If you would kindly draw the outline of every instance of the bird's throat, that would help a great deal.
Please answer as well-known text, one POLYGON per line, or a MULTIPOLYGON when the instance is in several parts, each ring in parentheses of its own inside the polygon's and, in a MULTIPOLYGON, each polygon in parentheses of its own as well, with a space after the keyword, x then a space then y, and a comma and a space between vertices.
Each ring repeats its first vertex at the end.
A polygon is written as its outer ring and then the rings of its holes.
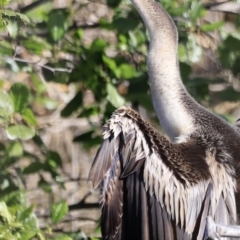
POLYGON ((176 27, 170 16, 168 14, 162 7, 162 6, 153 0, 132 0, 133 3, 144 21, 150 36, 150 42, 148 58, 148 68, 151 93, 155 110, 156 110, 158 117, 163 128, 173 142, 180 137, 184 141, 182 137, 191 134, 194 130, 193 119, 191 115, 187 110, 188 109, 187 104, 195 104, 195 102, 190 96, 182 83, 179 71, 177 54, 178 36, 176 27))
POLYGON ((193 117, 188 110, 188 104, 195 105, 195 101, 190 97, 182 83, 178 72, 177 67, 170 66, 160 67, 154 71, 151 71, 153 67, 149 64, 150 79, 150 83, 151 95, 153 100, 153 104, 159 119, 161 125, 172 141, 176 141, 180 142, 185 141, 184 137, 188 136, 195 130, 194 121, 193 117))

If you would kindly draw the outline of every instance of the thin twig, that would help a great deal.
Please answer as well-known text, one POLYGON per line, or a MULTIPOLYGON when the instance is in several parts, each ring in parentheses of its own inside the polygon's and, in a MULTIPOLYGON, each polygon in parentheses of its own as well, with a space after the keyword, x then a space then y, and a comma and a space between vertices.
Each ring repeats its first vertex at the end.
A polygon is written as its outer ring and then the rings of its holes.
POLYGON ((30 62, 30 61, 15 57, 0 57, 0 59, 2 59, 6 61, 13 60, 19 62, 21 62, 36 66, 46 69, 54 73, 57 72, 66 72, 71 73, 72 71, 72 69, 64 68, 54 68, 49 66, 43 65, 38 64, 39 61, 41 61, 41 60, 35 61, 37 62, 30 62))
MULTIPOLYGON (((62 184, 77 182, 84 181, 86 182, 88 179, 86 178, 78 178, 74 179, 70 178, 71 179, 67 179, 62 182, 62 184)), ((52 182, 54 183, 47 183, 40 186, 43 188, 48 186, 52 187, 55 186, 59 186, 60 184, 56 182, 52 182)), ((26 189, 26 193, 27 191, 28 193, 41 190, 42 189, 38 187, 36 188, 30 189, 26 189)))

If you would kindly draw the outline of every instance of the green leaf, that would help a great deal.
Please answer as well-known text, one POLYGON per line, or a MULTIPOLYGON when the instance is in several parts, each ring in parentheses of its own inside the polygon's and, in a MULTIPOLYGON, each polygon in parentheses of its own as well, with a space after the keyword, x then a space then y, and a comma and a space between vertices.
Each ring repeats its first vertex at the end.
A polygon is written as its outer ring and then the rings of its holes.
POLYGON ((45 151, 46 149, 46 145, 45 147, 44 143, 39 135, 35 135, 33 139, 32 139, 37 146, 38 144, 38 147, 45 151))
POLYGON ((44 94, 46 92, 47 86, 40 78, 38 74, 36 73, 32 73, 30 74, 33 85, 34 90, 36 90, 37 94, 40 95, 43 93, 44 94))
POLYGON ((36 126, 37 125, 37 121, 31 109, 29 108, 25 108, 22 112, 21 117, 22 115, 23 120, 27 122, 28 124, 32 126, 36 126))
POLYGON ((119 32, 117 33, 122 33, 126 34, 131 30, 133 30, 138 26, 139 22, 139 21, 133 18, 128 18, 120 17, 115 19, 114 19, 112 24, 113 24, 114 29, 115 29, 119 32))
POLYGON ((178 46, 178 53, 179 61, 182 62, 186 62, 188 59, 187 52, 185 46, 186 45, 180 44, 178 46))
POLYGON ((45 192, 50 193, 52 192, 51 184, 50 186, 49 183, 41 176, 40 175, 40 180, 38 182, 38 187, 42 188, 45 192))
POLYGON ((132 65, 128 64, 121 64, 119 67, 119 68, 121 72, 121 77, 125 79, 129 79, 133 77, 134 77, 135 73, 135 69, 132 65))
MULTIPOLYGON (((61 236, 57 236, 52 239, 54 240, 72 240, 72 238, 66 235, 59 235, 61 236)), ((82 239, 82 238, 81 237, 81 239, 82 239)))
MULTIPOLYGON (((0 29, 4 27, 6 27, 7 23, 7 22, 3 20, 1 21, 0 22, 0 29)), ((1 13, 0 16, 1 18, 1 13)))
POLYGON ((16 39, 17 35, 18 35, 19 29, 17 23, 18 22, 12 21, 8 21, 8 23, 6 27, 7 27, 8 32, 11 37, 11 38, 16 39))
POLYGON ((183 82, 187 79, 188 79, 192 71, 191 65, 190 67, 188 64, 180 62, 180 71, 181 77, 183 81, 183 82))
POLYGON ((109 101, 113 106, 117 108, 124 105, 125 101, 123 97, 120 95, 119 94, 117 90, 112 84, 108 83, 107 86, 107 91, 108 95, 107 97, 109 101))
POLYGON ((0 6, 8 5, 9 4, 11 0, 0 0, 0 6))
POLYGON ((188 36, 187 49, 188 55, 191 62, 194 63, 199 62, 202 56, 202 49, 196 42, 193 35, 189 34, 188 36))
POLYGON ((10 233, 8 228, 3 226, 1 227, 0 228, 0 239, 3 240, 10 240, 8 239, 14 240, 18 240, 13 236, 14 235, 10 233))
POLYGON ((3 218, 9 223, 13 221, 13 217, 10 213, 8 209, 8 207, 7 207, 5 202, 0 202, 0 216, 3 218))
POLYGON ((40 231, 39 234, 38 232, 36 236, 38 240, 45 240, 46 239, 42 233, 40 231))
POLYGON ((12 98, 14 103, 14 108, 15 112, 22 112, 27 105, 29 104, 30 98, 30 93, 29 89, 25 84, 19 83, 14 83, 11 87, 10 91, 11 93, 12 98))
POLYGON ((0 45, 0 56, 5 56, 3 57, 8 56, 9 56, 14 54, 14 50, 12 45, 8 42, 2 39, 1 38, 0 45))
POLYGON ((68 206, 66 202, 62 201, 57 203, 56 203, 52 205, 51 210, 50 217, 51 215, 51 221, 54 223, 56 223, 63 219, 66 214, 68 213, 68 206))
POLYGON ((115 59, 110 58, 104 55, 102 57, 104 63, 107 65, 117 78, 120 78, 121 71, 117 66, 116 61, 115 63, 115 59))
POLYGON ((35 134, 35 130, 28 127, 24 125, 13 125, 15 126, 11 126, 6 129, 7 134, 9 139, 13 140, 17 138, 24 140, 28 140, 32 138, 35 134))
POLYGON ((145 80, 148 78, 147 74, 143 74, 143 75, 134 78, 129 81, 130 84, 128 88, 128 93, 129 93, 126 97, 129 102, 129 100, 132 102, 138 103, 147 109, 152 110, 153 110, 152 102, 150 97, 148 93, 147 94, 149 87, 148 82, 145 80))
POLYGON ((226 48, 231 50, 234 51, 234 54, 236 51, 240 51, 240 40, 232 36, 228 36, 223 43, 226 48))
POLYGON ((16 17, 17 14, 15 14, 17 13, 11 10, 4 9, 0 9, 0 14, 4 15, 8 17, 16 17))
POLYGON ((85 107, 78 116, 80 118, 87 118, 91 116, 96 115, 98 112, 98 107, 96 106, 87 106, 89 107, 85 107))
POLYGON ((51 151, 49 150, 47 153, 47 161, 48 165, 50 165, 52 169, 56 169, 58 167, 62 166, 62 162, 61 158, 57 152, 51 151))
POLYGON ((231 87, 228 88, 218 93, 219 97, 220 95, 221 100, 227 101, 231 101, 235 102, 240 100, 240 93, 236 91, 231 87))
POLYGON ((23 148, 21 143, 19 142, 15 142, 11 143, 8 147, 8 155, 11 157, 19 157, 23 155, 23 148))
POLYGON ((85 134, 78 136, 73 139, 74 142, 82 142, 84 149, 88 150, 95 146, 99 146, 100 145, 102 141, 102 137, 100 136, 94 136, 85 141, 82 140, 84 136, 85 138, 86 136, 87 135, 83 136, 85 134))
POLYGON ((30 218, 33 212, 33 208, 35 207, 31 206, 25 209, 23 209, 23 212, 22 210, 18 217, 18 220, 23 221, 24 221, 28 218, 30 218))
POLYGON ((37 231, 31 230, 30 229, 28 230, 21 231, 21 240, 29 240, 34 239, 32 238, 36 235, 37 231))
POLYGON ((16 12, 16 15, 20 18, 22 22, 26 23, 30 23, 30 21, 28 17, 24 14, 22 14, 18 12, 16 12))
POLYGON ((129 45, 135 48, 137 47, 138 43, 137 37, 135 32, 134 31, 130 31, 128 32, 129 36, 129 45))
POLYGON ((19 17, 22 22, 26 23, 30 23, 30 21, 28 17, 24 14, 21 14, 21 13, 6 9, 0 9, 0 14, 4 15, 8 17, 19 17))
POLYGON ((45 108, 50 110, 55 109, 58 107, 59 102, 55 100, 48 98, 44 98, 44 97, 42 98, 38 98, 36 99, 38 103, 42 104, 45 108))
POLYGON ((0 92, 0 116, 5 117, 11 117, 14 112, 14 104, 11 97, 6 93, 4 92, 0 92))
POLYGON ((111 70, 115 70, 117 68, 117 64, 116 63, 113 59, 108 57, 104 55, 102 57, 103 61, 111 70))
POLYGON ((191 11, 190 12, 190 17, 194 23, 196 22, 199 17, 203 16, 204 9, 203 6, 202 2, 198 1, 200 2, 193 2, 191 11))
POLYGON ((51 38, 55 41, 57 41, 61 39, 64 35, 68 27, 68 23, 67 19, 69 14, 66 9, 53 9, 49 14, 49 19, 47 25, 48 29, 50 33, 51 38))
POLYGON ((30 51, 36 54, 41 55, 43 51, 50 50, 51 50, 52 46, 45 40, 39 37, 33 35, 26 39, 22 41, 23 46, 24 46, 30 51))
POLYGON ((83 142, 88 141, 92 139, 92 136, 94 132, 95 131, 91 130, 87 132, 80 135, 76 137, 75 137, 73 141, 76 142, 83 142))
POLYGON ((121 2, 121 0, 107 0, 107 5, 112 8, 116 8, 121 2))
POLYGON ((97 39, 93 41, 90 48, 92 52, 93 51, 94 52, 103 51, 107 45, 106 41, 102 39, 97 39))
POLYGON ((44 164, 40 162, 34 162, 30 164, 25 168, 24 167, 23 173, 26 174, 30 174, 39 172, 39 171, 44 169, 44 164))
POLYGON ((220 21, 221 22, 216 22, 209 24, 204 24, 200 26, 201 30, 205 31, 205 32, 217 30, 218 29, 224 25, 224 22, 220 21))
POLYGON ((67 117, 69 116, 80 107, 82 106, 82 101, 83 99, 82 92, 78 92, 75 96, 65 107, 61 112, 61 116, 63 117, 67 117))
POLYGON ((235 60, 235 61, 232 68, 233 74, 236 76, 240 76, 240 66, 239 68, 240 64, 240 56, 238 56, 235 60))
POLYGON ((0 153, 6 150, 6 148, 4 144, 0 142, 0 153))

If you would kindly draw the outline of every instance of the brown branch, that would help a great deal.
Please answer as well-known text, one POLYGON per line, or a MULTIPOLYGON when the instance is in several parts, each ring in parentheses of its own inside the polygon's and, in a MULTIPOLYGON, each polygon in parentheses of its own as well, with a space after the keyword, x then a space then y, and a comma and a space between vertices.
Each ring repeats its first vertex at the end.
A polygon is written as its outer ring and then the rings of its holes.
POLYGON ((21 13, 25 13, 39 6, 40 5, 50 1, 51 0, 39 0, 37 1, 36 1, 30 4, 19 9, 19 10, 21 13))
POLYGON ((100 207, 100 204, 98 203, 85 203, 85 201, 89 195, 90 196, 93 192, 93 190, 90 190, 89 192, 85 194, 85 195, 82 199, 81 201, 76 204, 71 205, 67 206, 69 207, 69 211, 80 209, 98 208, 100 207))
POLYGON ((85 203, 81 201, 79 203, 67 206, 69 207, 69 211, 71 211, 80 209, 84 209, 99 208, 100 206, 100 204, 98 203, 85 203))

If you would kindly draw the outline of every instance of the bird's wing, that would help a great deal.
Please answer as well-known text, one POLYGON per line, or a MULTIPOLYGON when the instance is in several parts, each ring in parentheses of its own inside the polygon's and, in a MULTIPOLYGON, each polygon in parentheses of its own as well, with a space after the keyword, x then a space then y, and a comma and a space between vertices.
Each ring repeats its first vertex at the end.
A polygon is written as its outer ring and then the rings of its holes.
MULTIPOLYGON (((204 147, 191 140, 187 143, 175 144, 170 142, 158 133, 134 111, 128 108, 123 107, 115 111, 115 112, 104 127, 103 138, 104 140, 96 155, 89 174, 89 179, 91 179, 95 188, 102 181, 102 192, 101 196, 102 210, 102 229, 103 239, 125 240, 132 239, 142 240, 203 239, 206 217, 209 213, 212 199, 213 184, 212 183, 208 165, 205 160, 206 156, 204 147)), ((221 197, 221 191, 219 197, 215 197, 217 203, 221 197)), ((226 200, 222 203, 227 205, 226 200)))

